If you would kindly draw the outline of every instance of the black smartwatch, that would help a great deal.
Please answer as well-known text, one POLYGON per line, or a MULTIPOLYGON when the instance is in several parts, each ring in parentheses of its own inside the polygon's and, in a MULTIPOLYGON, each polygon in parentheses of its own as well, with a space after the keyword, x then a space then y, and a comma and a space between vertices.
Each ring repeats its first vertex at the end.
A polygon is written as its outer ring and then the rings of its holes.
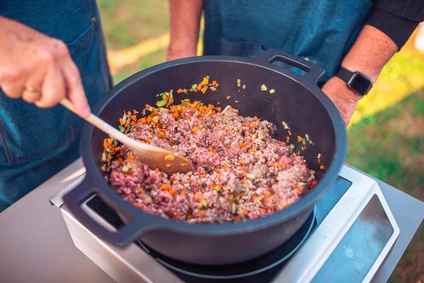
POLYGON ((363 74, 359 72, 352 72, 342 67, 340 67, 340 68, 336 74, 336 76, 340 78, 344 81, 346 82, 347 87, 356 93, 357 95, 362 96, 366 95, 370 90, 372 88, 373 84, 372 80, 363 74))

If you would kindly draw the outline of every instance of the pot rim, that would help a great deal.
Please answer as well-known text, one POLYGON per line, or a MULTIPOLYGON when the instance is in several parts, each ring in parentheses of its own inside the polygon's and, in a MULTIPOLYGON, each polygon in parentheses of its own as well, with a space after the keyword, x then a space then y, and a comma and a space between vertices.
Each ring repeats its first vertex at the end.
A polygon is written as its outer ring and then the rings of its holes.
MULTIPOLYGON (((85 122, 82 129, 80 146, 83 162, 86 168, 86 178, 96 183, 96 191, 106 195, 113 202, 112 207, 116 209, 122 208, 133 216, 148 219, 150 223, 156 223, 150 229, 168 229, 186 233, 205 234, 238 234, 275 225, 290 219, 315 205, 329 189, 337 177, 342 166, 347 152, 347 135, 343 120, 337 108, 321 90, 315 82, 309 83, 303 80, 295 80, 316 96, 328 112, 333 125, 335 136, 335 147, 333 157, 324 175, 313 189, 292 205, 268 216, 242 222, 214 223, 209 224, 180 222, 172 219, 167 219, 135 207, 118 195, 104 178, 96 164, 91 145, 92 138, 95 126, 85 122)), ((252 58, 228 56, 196 56, 162 63, 133 74, 115 86, 103 96, 93 109, 92 113, 99 116, 109 103, 113 99, 134 82, 171 67, 194 63, 207 63, 221 62, 251 65, 255 67, 269 70, 292 79, 294 77, 284 72, 280 68, 271 64, 265 65, 252 58)))

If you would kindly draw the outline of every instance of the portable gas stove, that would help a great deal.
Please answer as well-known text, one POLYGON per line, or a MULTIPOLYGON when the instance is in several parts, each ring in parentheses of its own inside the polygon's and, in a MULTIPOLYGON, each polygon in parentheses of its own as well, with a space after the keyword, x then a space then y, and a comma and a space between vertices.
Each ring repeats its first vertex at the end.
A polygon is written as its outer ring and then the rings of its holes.
MULTIPOLYGON (((198 266, 177 261, 166 257, 151 249, 138 240, 124 249, 113 246, 101 240, 80 224, 60 201, 61 197, 80 183, 84 177, 84 173, 52 197, 51 202, 59 206, 75 245, 109 275, 118 282, 274 282, 369 282, 373 277, 390 251, 399 235, 399 228, 376 181, 347 166, 343 166, 337 179, 330 190, 316 206, 313 212, 305 223, 292 238, 276 249, 256 259, 241 263, 223 266, 198 266)), ((97 197, 94 196, 83 204, 85 210, 94 219, 112 231, 122 223, 117 214, 97 197)))

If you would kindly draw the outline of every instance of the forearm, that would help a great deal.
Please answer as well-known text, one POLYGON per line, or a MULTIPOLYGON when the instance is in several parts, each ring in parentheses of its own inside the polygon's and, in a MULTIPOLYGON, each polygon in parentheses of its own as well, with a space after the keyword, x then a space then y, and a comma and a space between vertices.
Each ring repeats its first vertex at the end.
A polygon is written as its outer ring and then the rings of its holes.
MULTIPOLYGON (((374 83, 385 65, 398 50, 396 43, 380 30, 370 25, 365 25, 356 40, 354 44, 342 61, 341 65, 345 68, 353 72, 357 71, 362 73, 369 77, 374 83)), ((347 87, 346 83, 341 78, 335 76, 325 83, 322 89, 333 102, 339 110, 346 125, 348 125, 353 114, 356 108, 357 102, 363 97, 358 95, 353 91, 347 87)))
POLYGON ((169 0, 170 16, 170 43, 168 49, 168 56, 178 56, 176 57, 192 56, 196 55, 200 26, 200 21, 203 5, 203 0, 169 0))
POLYGON ((366 24, 363 28, 354 44, 343 60, 341 64, 343 67, 349 70, 362 72, 375 82, 384 66, 398 50, 397 45, 384 33, 374 27, 366 24))

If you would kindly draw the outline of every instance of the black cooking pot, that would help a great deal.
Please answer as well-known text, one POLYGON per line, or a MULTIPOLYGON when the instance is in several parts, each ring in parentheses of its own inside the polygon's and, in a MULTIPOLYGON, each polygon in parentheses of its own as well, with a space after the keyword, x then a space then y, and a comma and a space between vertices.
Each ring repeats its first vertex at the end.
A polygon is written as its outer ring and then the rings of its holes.
POLYGON ((240 262, 260 256, 282 244, 299 229, 311 213, 315 205, 324 195, 335 180, 344 161, 347 145, 346 130, 342 119, 336 107, 318 87, 317 82, 325 71, 309 62, 297 57, 274 50, 270 50, 255 58, 212 56, 188 58, 164 63, 135 74, 114 87, 99 103, 93 112, 112 125, 117 125, 123 110, 142 109, 146 103, 154 105, 157 100, 155 94, 174 89, 176 102, 187 97, 216 105, 218 101, 223 108, 229 104, 240 110, 240 114, 246 116, 256 116, 273 122, 277 127, 276 138, 284 141, 288 131, 283 128, 282 121, 286 122, 291 129, 294 141, 297 135, 304 136, 308 134, 314 145, 307 144, 305 151, 301 150, 302 143, 296 146, 304 156, 309 166, 316 171, 318 182, 316 187, 291 206, 269 216, 244 222, 220 224, 189 224, 166 219, 140 210, 121 198, 105 180, 101 168, 102 144, 106 134, 89 124, 84 125, 81 144, 83 161, 87 171, 84 181, 76 188, 64 196, 64 201, 74 215, 85 227, 105 241, 123 247, 139 238, 150 247, 169 257, 190 263, 214 265, 240 262), (81 204, 95 193, 123 218, 125 225, 115 232, 107 230, 96 222, 83 211, 81 204), (189 88, 207 75, 220 84, 216 92, 181 94, 175 94, 177 88, 189 88), (301 70, 306 74, 294 73, 288 68, 277 65, 277 61, 301 70), (261 84, 276 90, 273 95, 261 91, 261 84), (237 79, 246 85, 246 89, 238 92, 237 79), (317 162, 317 154, 321 153, 321 163, 317 162), (232 96, 228 101, 225 96, 232 96), (326 169, 319 169, 322 164, 326 169))

